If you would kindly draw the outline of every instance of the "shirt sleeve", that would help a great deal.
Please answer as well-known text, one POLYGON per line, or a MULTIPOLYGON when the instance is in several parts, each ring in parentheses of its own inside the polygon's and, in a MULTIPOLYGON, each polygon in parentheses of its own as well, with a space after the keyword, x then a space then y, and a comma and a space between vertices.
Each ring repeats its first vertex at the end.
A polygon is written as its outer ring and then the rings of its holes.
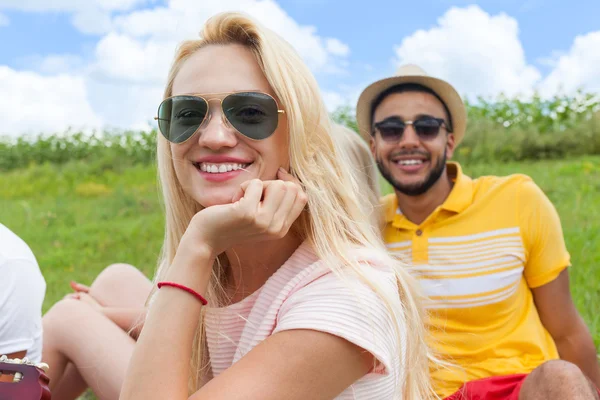
POLYGON ((567 250, 559 216, 554 206, 545 194, 532 180, 528 179, 521 186, 519 193, 519 220, 521 232, 525 246, 526 260, 524 274, 529 287, 534 288, 544 285, 556 279, 561 272, 570 265, 570 256, 567 250))
POLYGON ((42 333, 42 305, 45 293, 46 285, 37 265, 29 260, 8 260, 0 265, 0 275, 1 279, 0 290, 0 354, 9 354, 22 351, 32 350, 35 340, 40 338, 42 333))
MULTIPOLYGON (((404 357, 405 335, 404 320, 402 316, 402 330, 398 335, 398 330, 392 320, 391 313, 379 295, 358 277, 338 276, 332 273, 327 273, 293 293, 282 305, 274 332, 297 329, 307 329, 325 332, 342 338, 370 352, 377 359, 377 366, 370 372, 376 374, 399 374, 400 366, 400 359, 404 357)), ((369 264, 365 269, 372 282, 376 283, 378 289, 389 294, 391 298, 398 299, 398 304, 391 305, 397 310, 402 310, 399 298, 396 278, 392 271, 384 272, 372 268, 369 264)))

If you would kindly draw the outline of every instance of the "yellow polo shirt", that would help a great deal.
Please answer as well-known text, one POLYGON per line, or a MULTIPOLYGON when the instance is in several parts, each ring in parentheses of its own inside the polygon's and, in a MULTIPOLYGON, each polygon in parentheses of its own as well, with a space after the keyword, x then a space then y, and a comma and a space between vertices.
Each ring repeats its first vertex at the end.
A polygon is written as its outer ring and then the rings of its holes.
POLYGON ((530 372, 544 361, 559 358, 554 341, 542 324, 533 301, 531 289, 551 282, 569 265, 570 259, 564 241, 559 217, 554 207, 538 186, 526 175, 514 175, 503 177, 488 176, 472 179, 463 174, 458 163, 448 163, 448 172, 455 177, 454 186, 448 198, 420 225, 413 224, 401 214, 394 194, 384 197, 386 220, 384 238, 390 251, 407 264, 413 274, 418 278, 427 297, 427 306, 430 316, 428 323, 434 350, 456 366, 452 369, 432 367, 431 374, 437 394, 444 398, 457 391, 463 382, 494 376, 530 372))

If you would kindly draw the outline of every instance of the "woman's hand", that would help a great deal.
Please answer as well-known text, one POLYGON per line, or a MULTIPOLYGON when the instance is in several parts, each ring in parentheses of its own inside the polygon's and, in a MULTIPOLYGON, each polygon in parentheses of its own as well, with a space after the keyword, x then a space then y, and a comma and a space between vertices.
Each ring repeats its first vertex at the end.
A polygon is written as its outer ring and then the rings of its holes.
POLYGON ((100 313, 103 313, 103 308, 104 308, 97 300, 87 293, 81 292, 77 293, 72 294, 70 298, 78 300, 87 304, 91 306, 91 308, 100 313))
POLYGON ((82 293, 89 294, 90 290, 90 287, 86 285, 74 281, 70 281, 70 287, 72 288, 73 292, 74 293, 69 293, 63 297, 65 298, 63 299, 75 299, 79 300, 80 298, 79 294, 82 293))
POLYGON ((90 289, 90 287, 86 285, 73 281, 71 281, 70 284, 71 287, 75 293, 83 292, 84 293, 89 293, 90 289))
POLYGON ((307 197, 298 181, 280 167, 277 176, 280 180, 266 181, 255 179, 243 183, 230 204, 209 207, 197 213, 193 218, 182 240, 178 251, 191 251, 200 244, 206 246, 212 257, 216 257, 227 249, 240 244, 278 239, 284 237, 303 210, 307 202, 307 197))

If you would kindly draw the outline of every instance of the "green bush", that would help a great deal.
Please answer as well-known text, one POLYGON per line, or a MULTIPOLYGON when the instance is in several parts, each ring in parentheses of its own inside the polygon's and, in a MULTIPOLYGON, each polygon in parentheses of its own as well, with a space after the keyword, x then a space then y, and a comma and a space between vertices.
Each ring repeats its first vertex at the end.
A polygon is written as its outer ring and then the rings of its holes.
POLYGON ((42 135, 35 137, 4 138, 0 139, 0 170, 4 171, 16 169, 32 165, 41 165, 46 163, 57 164, 64 164, 71 161, 84 161, 93 165, 99 170, 119 170, 135 164, 148 164, 154 160, 156 144, 156 132, 130 131, 104 131, 90 134, 66 132, 62 134, 42 135))

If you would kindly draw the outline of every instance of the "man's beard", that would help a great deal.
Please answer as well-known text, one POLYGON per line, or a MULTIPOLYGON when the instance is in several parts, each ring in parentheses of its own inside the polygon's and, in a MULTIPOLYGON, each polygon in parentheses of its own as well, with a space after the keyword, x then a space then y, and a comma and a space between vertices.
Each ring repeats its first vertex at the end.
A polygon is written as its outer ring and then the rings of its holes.
POLYGON ((425 179, 421 182, 410 184, 402 184, 393 177, 389 170, 385 168, 379 156, 377 158, 376 163, 380 172, 387 182, 388 182, 399 192, 408 196, 418 196, 427 192, 441 177, 445 169, 447 159, 446 150, 444 150, 443 158, 441 157, 425 179))

